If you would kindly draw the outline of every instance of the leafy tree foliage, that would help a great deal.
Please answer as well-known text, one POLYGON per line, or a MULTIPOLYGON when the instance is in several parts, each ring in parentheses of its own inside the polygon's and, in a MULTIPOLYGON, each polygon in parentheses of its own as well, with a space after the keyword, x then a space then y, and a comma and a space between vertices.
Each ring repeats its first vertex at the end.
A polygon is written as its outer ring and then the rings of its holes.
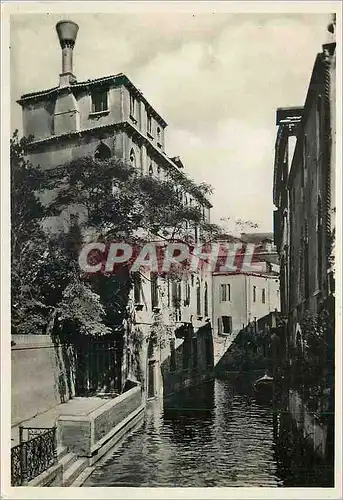
MULTIPOLYGON (((163 180, 142 175, 134 168, 115 158, 100 160, 89 157, 84 157, 47 171, 35 168, 25 159, 24 151, 27 143, 26 139, 19 140, 17 131, 11 142, 12 204, 11 208, 12 226, 12 315, 13 333, 42 333, 75 332, 94 335, 106 334, 123 321, 127 314, 127 304, 132 281, 128 268, 122 267, 121 273, 108 276, 101 274, 89 276, 82 273, 78 265, 78 257, 82 245, 91 239, 106 242, 122 239, 133 243, 151 238, 169 241, 177 237, 186 241, 193 238, 195 225, 204 234, 218 233, 220 228, 204 221, 200 205, 190 206, 182 196, 182 190, 175 186, 175 172, 163 180), (42 229, 47 219, 53 225, 63 214, 68 222, 67 230, 54 232, 42 229), (51 193, 46 204, 41 201, 43 193, 51 193), (79 220, 76 224, 72 214, 79 220)), ((201 201, 210 190, 208 185, 198 186, 184 176, 177 180, 181 186, 196 195, 201 201)))

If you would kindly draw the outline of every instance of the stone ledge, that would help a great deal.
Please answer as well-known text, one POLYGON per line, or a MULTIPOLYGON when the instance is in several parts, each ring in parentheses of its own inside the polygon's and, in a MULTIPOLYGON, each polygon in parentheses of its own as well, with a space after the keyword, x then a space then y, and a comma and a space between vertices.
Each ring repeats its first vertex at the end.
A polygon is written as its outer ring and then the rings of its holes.
POLYGON ((58 419, 58 424, 62 445, 67 447, 78 456, 91 458, 111 437, 120 431, 122 427, 134 417, 136 413, 141 411, 142 405, 141 387, 138 385, 117 397, 106 402, 98 408, 86 413, 78 415, 61 415, 58 419))

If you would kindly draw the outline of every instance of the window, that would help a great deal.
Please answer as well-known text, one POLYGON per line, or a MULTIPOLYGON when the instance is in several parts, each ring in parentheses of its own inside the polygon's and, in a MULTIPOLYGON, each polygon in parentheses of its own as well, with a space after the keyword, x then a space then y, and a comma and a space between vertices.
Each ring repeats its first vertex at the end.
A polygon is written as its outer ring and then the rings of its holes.
POLYGON ((266 300, 266 291, 264 287, 262 290, 262 303, 265 304, 266 300))
POLYGON ((147 131, 151 136, 152 134, 152 119, 151 115, 148 114, 147 117, 147 131))
POLYGON ((218 333, 223 333, 228 334, 232 333, 232 317, 230 316, 222 316, 218 318, 218 333))
POLYGON ((197 279, 197 283, 196 288, 197 288, 196 292, 197 296, 197 315, 200 316, 201 316, 201 296, 200 281, 198 277, 197 279))
POLYGON ((204 298, 204 314, 206 318, 208 315, 208 288, 207 283, 205 283, 204 298))
POLYGON ((141 276, 139 272, 135 272, 133 276, 134 286, 134 302, 137 304, 141 303, 141 276))
POLYGON ((253 302, 256 302, 256 286, 253 286, 253 302))
POLYGON ((133 148, 131 148, 130 155, 129 160, 130 158, 130 164, 135 167, 136 165, 136 158, 135 153, 133 148))
POLYGON ((161 145, 161 131, 160 127, 157 127, 157 142, 160 147, 161 145))
POLYGON ((133 97, 130 93, 130 116, 134 118, 135 116, 135 112, 136 102, 134 96, 133 97))
POLYGON ((152 164, 150 164, 149 169, 149 176, 153 176, 153 175, 154 171, 153 173, 153 168, 152 164))
POLYGON ((92 92, 91 96, 92 104, 92 113, 96 113, 109 110, 108 109, 108 92, 103 90, 100 90, 92 92))
POLYGON ((103 160, 107 159, 111 157, 111 152, 110 148, 103 143, 101 142, 97 147, 95 151, 94 158, 98 160, 103 160))
POLYGON ((157 169, 157 173, 159 176, 161 172, 161 168, 158 164, 157 169))
POLYGON ((187 280, 185 287, 185 300, 184 304, 185 306, 189 306, 190 304, 190 286, 187 280))
POLYGON ((152 309, 158 307, 158 281, 157 274, 155 273, 151 273, 150 277, 151 285, 151 305, 152 309))
POLYGON ((231 301, 231 293, 230 284, 222 284, 220 285, 221 289, 220 292, 221 302, 231 301))

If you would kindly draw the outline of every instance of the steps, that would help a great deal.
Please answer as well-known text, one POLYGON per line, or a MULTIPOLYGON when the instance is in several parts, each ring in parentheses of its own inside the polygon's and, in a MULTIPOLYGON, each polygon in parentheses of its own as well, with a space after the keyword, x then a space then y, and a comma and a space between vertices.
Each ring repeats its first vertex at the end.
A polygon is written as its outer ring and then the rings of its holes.
POLYGON ((63 486, 66 487, 71 486, 74 481, 78 478, 83 471, 84 471, 88 464, 86 458, 78 458, 73 454, 75 456, 76 460, 71 463, 66 470, 63 470, 63 486))
POLYGON ((70 486, 73 487, 81 487, 89 476, 90 476, 95 469, 95 466, 87 466, 83 471, 75 480, 70 486))
POLYGON ((68 452, 68 451, 67 447, 60 445, 58 445, 57 448, 57 456, 59 462, 68 452))
POLYGON ((80 458, 74 453, 68 451, 66 447, 58 447, 58 461, 61 466, 62 464, 63 477, 62 482, 62 486, 66 487, 71 485, 78 477, 84 470, 87 467, 88 463, 86 458, 80 458))

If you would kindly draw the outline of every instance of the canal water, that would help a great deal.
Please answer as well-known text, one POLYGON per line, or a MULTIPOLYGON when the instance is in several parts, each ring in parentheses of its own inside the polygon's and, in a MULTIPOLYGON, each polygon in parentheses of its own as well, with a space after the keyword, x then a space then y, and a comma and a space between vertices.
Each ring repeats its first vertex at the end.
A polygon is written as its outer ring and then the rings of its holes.
POLYGON ((267 404, 258 403, 252 394, 250 382, 217 379, 190 390, 165 404, 155 401, 149 402, 144 424, 140 429, 126 439, 120 447, 102 459, 84 485, 88 487, 257 487, 329 486, 331 476, 322 463, 318 463, 299 443, 292 430, 287 412, 267 404))

